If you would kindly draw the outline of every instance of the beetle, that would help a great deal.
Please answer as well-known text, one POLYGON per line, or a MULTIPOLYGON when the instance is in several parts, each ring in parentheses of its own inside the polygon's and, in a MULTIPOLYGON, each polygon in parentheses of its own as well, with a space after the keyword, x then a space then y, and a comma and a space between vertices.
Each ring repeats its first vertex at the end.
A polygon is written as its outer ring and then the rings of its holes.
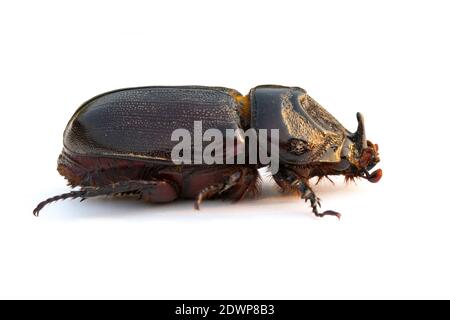
POLYGON ((50 198, 38 204, 33 212, 36 217, 45 205, 58 200, 70 198, 88 198, 107 195, 123 195, 134 196, 153 203, 166 203, 181 198, 195 199, 195 209, 206 199, 222 197, 237 201, 249 195, 257 195, 259 179, 258 169, 264 166, 259 160, 255 163, 227 164, 178 164, 172 161, 171 154, 176 142, 171 139, 171 133, 177 128, 184 128, 190 132, 194 131, 193 122, 201 119, 204 129, 216 129, 223 133, 228 129, 277 129, 279 133, 279 170, 271 175, 283 192, 296 193, 303 199, 310 202, 313 213, 319 217, 330 215, 340 217, 339 213, 332 211, 319 212, 320 202, 308 181, 315 176, 319 179, 333 175, 344 175, 346 180, 364 178, 373 183, 378 182, 382 175, 381 168, 369 173, 379 161, 378 146, 366 139, 363 116, 357 112, 358 127, 354 134, 346 129, 302 88, 273 85, 262 85, 251 89, 245 96, 233 89, 221 87, 189 86, 158 86, 127 88, 104 93, 90 99, 79 107, 68 123, 63 135, 63 149, 58 159, 57 171, 67 179, 69 186, 79 189, 50 198))

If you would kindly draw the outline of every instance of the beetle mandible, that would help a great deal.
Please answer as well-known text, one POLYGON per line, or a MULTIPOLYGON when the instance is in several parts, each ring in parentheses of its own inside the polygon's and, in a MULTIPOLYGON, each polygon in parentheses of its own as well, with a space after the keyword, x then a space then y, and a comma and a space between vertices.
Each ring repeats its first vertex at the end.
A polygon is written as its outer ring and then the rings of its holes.
POLYGON ((309 179, 313 177, 323 178, 332 175, 344 175, 347 181, 360 177, 372 182, 378 182, 382 175, 381 169, 369 172, 379 161, 378 146, 366 139, 363 116, 357 112, 358 127, 354 133, 347 130, 328 112, 301 88, 272 85, 262 85, 251 89, 248 95, 243 96, 236 90, 220 87, 190 86, 158 86, 121 89, 101 94, 82 104, 71 118, 64 132, 63 149, 58 159, 58 172, 68 180, 68 184, 79 189, 50 198, 38 204, 33 213, 37 216, 45 205, 58 200, 70 198, 88 198, 107 195, 125 195, 136 196, 153 203, 167 203, 182 197, 194 199, 197 210, 204 199, 219 197, 238 200, 257 193, 259 178, 258 169, 262 167, 263 163, 219 164, 175 164, 171 158, 171 151, 176 143, 171 140, 171 133, 178 128, 184 128, 192 133, 194 121, 202 120, 204 129, 216 129, 223 133, 228 129, 279 129, 279 170, 272 176, 282 191, 296 193, 309 202, 315 215, 321 217, 328 215, 340 216, 339 212, 331 211, 319 212, 320 201, 310 186, 309 179))

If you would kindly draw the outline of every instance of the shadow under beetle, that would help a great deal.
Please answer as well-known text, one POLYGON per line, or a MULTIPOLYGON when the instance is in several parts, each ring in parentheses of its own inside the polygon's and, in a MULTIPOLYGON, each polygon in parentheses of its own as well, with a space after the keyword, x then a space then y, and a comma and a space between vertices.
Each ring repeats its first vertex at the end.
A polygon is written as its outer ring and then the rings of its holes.
POLYGON ((71 118, 64 132, 64 147, 59 157, 57 170, 68 180, 69 185, 80 189, 50 198, 38 204, 33 213, 37 216, 42 208, 49 203, 66 198, 88 198, 107 195, 123 195, 134 196, 153 203, 165 203, 181 198, 196 199, 195 206, 198 210, 201 200, 221 197, 238 201, 248 195, 257 195, 259 177, 257 169, 263 164, 175 164, 171 159, 171 151, 177 142, 171 140, 171 133, 178 128, 185 128, 192 134, 194 121, 202 121, 204 131, 211 128, 220 130, 224 135, 227 129, 279 129, 279 170, 272 176, 284 192, 298 193, 305 201, 309 201, 315 216, 333 215, 339 217, 339 213, 332 211, 319 212, 320 200, 315 194, 308 181, 312 177, 322 178, 331 175, 344 175, 347 181, 360 177, 372 182, 378 182, 382 175, 381 169, 369 172, 379 162, 378 147, 366 139, 363 117, 357 112, 358 127, 356 132, 352 133, 344 128, 340 123, 301 88, 270 85, 256 86, 245 97, 235 90, 221 87, 185 86, 172 87, 166 86, 129 88, 108 92, 97 96, 84 103, 71 118))

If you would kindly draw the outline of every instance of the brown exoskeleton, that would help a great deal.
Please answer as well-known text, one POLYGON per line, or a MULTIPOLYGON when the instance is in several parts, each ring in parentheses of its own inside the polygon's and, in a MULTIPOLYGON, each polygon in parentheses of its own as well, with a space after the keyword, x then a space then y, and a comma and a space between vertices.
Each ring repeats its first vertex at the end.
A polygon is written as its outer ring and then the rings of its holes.
POLYGON ((87 198, 105 195, 132 195, 154 203, 169 202, 179 198, 194 198, 197 209, 203 199, 221 197, 239 200, 247 195, 256 193, 259 175, 257 169, 266 165, 260 162, 235 164, 177 164, 172 161, 171 152, 176 144, 170 137, 176 128, 184 128, 190 132, 194 131, 194 121, 202 121, 204 130, 215 129, 223 133, 228 129, 279 129, 279 170, 273 173, 274 178, 284 191, 299 193, 303 199, 310 201, 315 216, 334 215, 340 217, 339 213, 332 211, 319 212, 320 201, 307 181, 313 177, 326 177, 330 175, 343 175, 348 179, 362 177, 371 182, 378 182, 382 175, 381 169, 369 172, 379 162, 378 147, 366 139, 362 114, 357 114, 358 128, 355 133, 349 132, 329 113, 310 97, 301 88, 266 85, 253 88, 246 97, 229 88, 192 86, 178 87, 147 87, 123 89, 102 94, 89 100, 78 109, 69 122, 64 133, 64 147, 58 161, 58 170, 69 182, 72 187, 80 187, 80 190, 72 191, 43 201, 33 211, 35 215, 47 204, 60 199, 73 198, 87 198))

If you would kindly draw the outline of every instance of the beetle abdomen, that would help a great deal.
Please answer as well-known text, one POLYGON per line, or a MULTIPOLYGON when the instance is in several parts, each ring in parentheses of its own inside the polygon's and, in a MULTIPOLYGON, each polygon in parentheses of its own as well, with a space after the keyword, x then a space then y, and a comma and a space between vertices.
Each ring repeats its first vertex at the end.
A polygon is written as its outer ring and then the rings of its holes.
POLYGON ((187 129, 193 138, 194 121, 202 121, 202 131, 212 128, 221 130, 224 134, 226 129, 236 129, 241 128, 237 102, 233 96, 240 95, 235 90, 224 88, 190 86, 192 87, 147 87, 124 89, 103 94, 88 101, 80 107, 69 122, 64 133, 64 146, 66 151, 72 154, 170 161, 171 150, 179 141, 171 141, 171 135, 174 130, 180 128, 187 129))

